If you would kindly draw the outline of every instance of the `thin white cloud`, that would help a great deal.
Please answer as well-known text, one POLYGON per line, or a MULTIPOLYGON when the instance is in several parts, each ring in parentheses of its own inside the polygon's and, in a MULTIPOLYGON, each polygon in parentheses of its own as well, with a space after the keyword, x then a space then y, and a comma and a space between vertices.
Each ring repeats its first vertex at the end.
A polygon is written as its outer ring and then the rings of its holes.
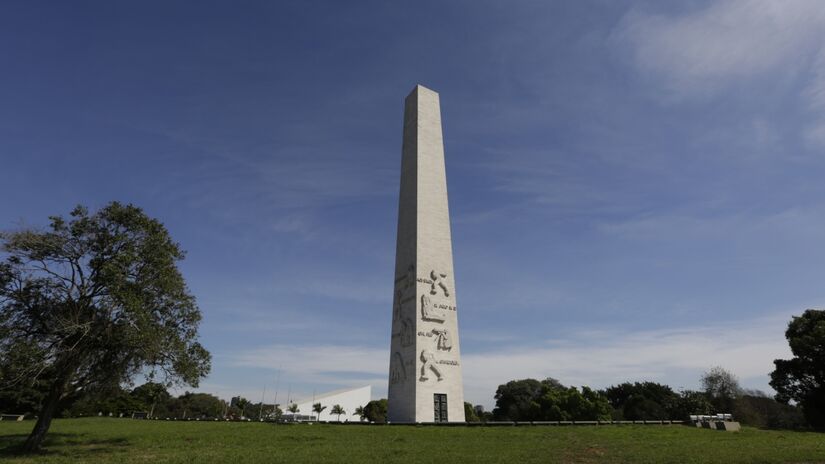
POLYGON ((635 60, 641 70, 663 77, 664 85, 677 96, 693 96, 715 92, 736 83, 736 80, 781 69, 791 72, 798 72, 823 45, 822 29, 825 25, 825 10, 819 0, 793 0, 778 2, 767 0, 728 0, 711 3, 707 8, 681 15, 650 14, 634 10, 623 19, 615 34, 615 38, 632 46, 635 60))
MULTIPOLYGON (((564 339, 550 340, 538 346, 497 343, 495 348, 481 352, 464 352, 462 357, 466 400, 490 407, 495 403, 492 398, 498 385, 513 379, 553 377, 569 385, 587 385, 599 388, 625 381, 650 380, 666 383, 676 388, 698 388, 700 373, 715 365, 721 365, 739 376, 744 386, 766 389, 773 359, 791 356, 783 333, 791 314, 783 313, 772 317, 713 326, 703 326, 630 332, 594 331, 575 333, 564 339)), ((350 385, 373 384, 376 396, 385 394, 384 386, 388 367, 388 349, 362 346, 334 345, 315 345, 299 346, 271 345, 241 352, 231 357, 233 366, 270 369, 274 371, 280 369, 295 382, 322 385, 350 385)))
POLYGON ((605 221, 599 224, 599 230, 606 235, 635 240, 679 241, 690 240, 721 240, 730 241, 734 236, 739 242, 748 237, 757 237, 760 243, 765 236, 769 236, 775 241, 780 240, 815 239, 814 234, 822 228, 825 205, 814 205, 793 207, 770 214, 757 214, 747 211, 721 215, 699 214, 676 214, 650 215, 609 222, 605 221))
POLYGON ((814 74, 814 78, 810 81, 803 94, 803 98, 807 100, 810 108, 816 115, 814 119, 807 127, 804 134, 807 142, 811 145, 817 147, 825 147, 825 46, 822 47, 816 61, 812 67, 814 74))
MULTIPOLYGON (((347 345, 283 345, 279 344, 261 347, 241 352, 233 357, 233 365, 240 367, 251 367, 277 370, 282 369, 284 373, 297 381, 306 383, 335 384, 347 383, 358 384, 373 382, 388 375, 389 359, 388 349, 347 345), (346 380, 342 381, 342 373, 346 373, 346 380)), ((331 330, 328 326, 323 330, 331 330)))
POLYGON ((633 10, 624 17, 614 32, 613 39, 623 49, 629 49, 636 67, 647 77, 651 77, 666 101, 700 100, 731 92, 761 79, 762 87, 785 93, 800 101, 800 107, 808 121, 801 129, 801 137, 812 147, 825 147, 825 33, 825 8, 820 0, 791 0, 779 2, 768 0, 725 0, 712 3, 702 9, 679 15, 654 14, 633 10))
POLYGON ((681 329, 668 329, 628 333, 594 332, 577 335, 542 348, 522 348, 502 349, 497 352, 464 355, 466 396, 471 400, 491 405, 489 398, 499 384, 510 379, 554 377, 569 385, 585 385, 600 388, 625 381, 650 380, 669 384, 675 388, 697 388, 701 373, 713 365, 721 365, 738 375, 745 385, 767 389, 767 375, 773 369, 772 360, 790 355, 783 333, 789 316, 718 326, 699 326, 681 329))

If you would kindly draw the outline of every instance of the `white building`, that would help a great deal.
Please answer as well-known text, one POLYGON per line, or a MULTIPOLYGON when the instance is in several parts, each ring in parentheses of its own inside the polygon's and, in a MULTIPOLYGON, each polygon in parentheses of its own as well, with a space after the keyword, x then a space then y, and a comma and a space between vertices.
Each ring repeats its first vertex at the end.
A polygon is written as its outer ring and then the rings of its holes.
POLYGON ((285 420, 308 421, 313 421, 317 420, 317 415, 313 410, 313 403, 320 403, 325 408, 320 415, 320 421, 339 421, 339 417, 331 413, 334 405, 339 405, 344 409, 345 413, 340 415, 340 421, 358 421, 361 419, 355 413, 356 408, 361 407, 365 407, 371 399, 371 386, 367 385, 353 389, 344 389, 317 395, 313 398, 307 398, 303 400, 294 402, 298 405, 298 412, 294 415, 284 409, 284 413, 283 417, 285 420))

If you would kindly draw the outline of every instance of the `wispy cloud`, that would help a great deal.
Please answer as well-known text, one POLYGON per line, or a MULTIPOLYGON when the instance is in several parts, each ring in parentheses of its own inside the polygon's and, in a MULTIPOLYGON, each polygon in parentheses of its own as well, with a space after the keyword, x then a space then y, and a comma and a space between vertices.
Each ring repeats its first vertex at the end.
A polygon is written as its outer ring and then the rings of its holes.
MULTIPOLYGON (((772 317, 715 325, 699 325, 685 328, 619 332, 608 329, 573 333, 566 337, 529 345, 499 338, 489 350, 462 353, 465 393, 468 401, 493 406, 492 398, 498 385, 513 379, 553 377, 568 385, 588 385, 599 388, 625 381, 650 380, 667 383, 676 388, 698 388, 700 373, 715 365, 721 365, 738 375, 745 386, 766 389, 769 372, 773 369, 772 360, 790 356, 783 330, 791 314, 782 313, 772 317)), ((376 395, 384 395, 388 364, 388 348, 382 347, 321 344, 305 346, 272 345, 239 352, 230 357, 232 366, 281 370, 294 381, 331 386, 373 384, 376 395)))
POLYGON ((753 211, 745 210, 723 214, 715 214, 708 212, 692 214, 687 212, 656 215, 652 214, 603 222, 597 227, 605 234, 626 239, 654 241, 680 241, 689 240, 708 242, 715 240, 722 240, 728 242, 734 239, 739 242, 755 237, 764 247, 764 237, 770 236, 774 241, 805 237, 806 241, 823 226, 823 212, 825 205, 814 205, 796 206, 773 212, 753 211))
POLYGON ((662 80, 662 84, 676 97, 686 97, 708 95, 735 85, 737 80, 780 70, 796 74, 809 64, 811 58, 823 45, 822 29, 825 24, 825 11, 818 0, 792 0, 784 2, 775 2, 767 0, 727 0, 712 3, 705 8, 680 15, 651 14, 636 9, 627 14, 614 34, 614 39, 631 44, 636 63, 642 71, 658 75, 662 80))
POLYGON ((814 77, 807 86, 803 94, 803 98, 807 99, 811 111, 815 114, 814 121, 809 124, 805 132, 805 137, 809 144, 820 147, 825 147, 825 45, 823 45, 814 64, 812 66, 814 77))
POLYGON ((790 355, 783 333, 789 315, 775 318, 714 326, 698 326, 682 328, 620 333, 609 331, 592 331, 574 334, 567 338, 549 341, 545 346, 502 348, 494 352, 465 354, 463 358, 466 395, 475 401, 490 402, 489 397, 499 384, 509 379, 553 377, 568 385, 587 385, 599 388, 625 381, 650 380, 666 383, 674 387, 697 388, 701 373, 714 365, 721 365, 738 375, 745 385, 767 389, 767 374, 773 369, 772 360, 790 355))
POLYGON ((389 353, 387 348, 376 348, 364 346, 323 344, 298 346, 281 344, 265 346, 240 352, 230 357, 234 366, 283 370, 284 374, 300 382, 331 385, 349 384, 356 385, 367 383, 379 383, 386 378, 389 366, 389 353))
MULTIPOLYGON (((797 99, 805 120, 800 135, 811 147, 825 147, 825 34, 825 10, 818 0, 792 0, 781 2, 766 0, 726 0, 711 3, 707 7, 681 14, 657 14, 634 9, 625 16, 613 33, 613 40, 623 50, 629 50, 632 60, 645 77, 650 77, 666 102, 703 101, 724 94, 735 94, 742 89, 750 89, 747 98, 752 98, 753 93, 782 93, 789 99, 797 99)), ((765 133, 763 126, 755 128, 756 137, 765 133)))

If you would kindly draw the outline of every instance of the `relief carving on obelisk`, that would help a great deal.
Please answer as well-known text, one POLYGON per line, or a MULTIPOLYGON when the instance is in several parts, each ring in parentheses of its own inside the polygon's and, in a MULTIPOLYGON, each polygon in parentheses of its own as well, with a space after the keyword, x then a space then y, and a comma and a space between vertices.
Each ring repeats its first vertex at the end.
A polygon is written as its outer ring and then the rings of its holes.
POLYGON ((445 321, 445 316, 443 312, 435 307, 432 303, 429 296, 425 295, 421 295, 421 311, 422 319, 442 323, 445 321))
POLYGON ((390 376, 390 383, 395 384, 406 381, 406 369, 404 365, 403 359, 400 353, 395 352, 393 356, 393 361, 390 376))
POLYGON ((432 270, 430 274, 432 283, 431 282, 431 287, 430 294, 435 295, 438 293, 437 287, 440 287, 443 292, 444 296, 449 297, 450 293, 447 286, 443 279, 447 277, 447 273, 440 273, 432 270))
POLYGON ((428 376, 430 370, 436 374, 438 382, 439 381, 443 380, 443 376, 436 362, 435 355, 429 350, 426 349, 421 352, 421 359, 422 363, 420 381, 426 381, 429 379, 428 376))
POLYGON ((436 341, 437 349, 445 351, 450 351, 452 348, 452 341, 450 337, 449 329, 433 329, 432 332, 436 337, 436 341))

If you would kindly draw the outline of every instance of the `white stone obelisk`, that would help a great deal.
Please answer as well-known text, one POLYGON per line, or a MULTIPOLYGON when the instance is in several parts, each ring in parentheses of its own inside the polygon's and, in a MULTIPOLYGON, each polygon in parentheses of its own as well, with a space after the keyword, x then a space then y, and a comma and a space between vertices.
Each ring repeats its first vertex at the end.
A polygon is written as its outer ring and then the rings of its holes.
POLYGON ((393 422, 464 422, 464 401, 458 332, 455 286, 439 96, 436 92, 419 85, 405 99, 401 177, 395 273, 388 400, 388 421, 393 422))

